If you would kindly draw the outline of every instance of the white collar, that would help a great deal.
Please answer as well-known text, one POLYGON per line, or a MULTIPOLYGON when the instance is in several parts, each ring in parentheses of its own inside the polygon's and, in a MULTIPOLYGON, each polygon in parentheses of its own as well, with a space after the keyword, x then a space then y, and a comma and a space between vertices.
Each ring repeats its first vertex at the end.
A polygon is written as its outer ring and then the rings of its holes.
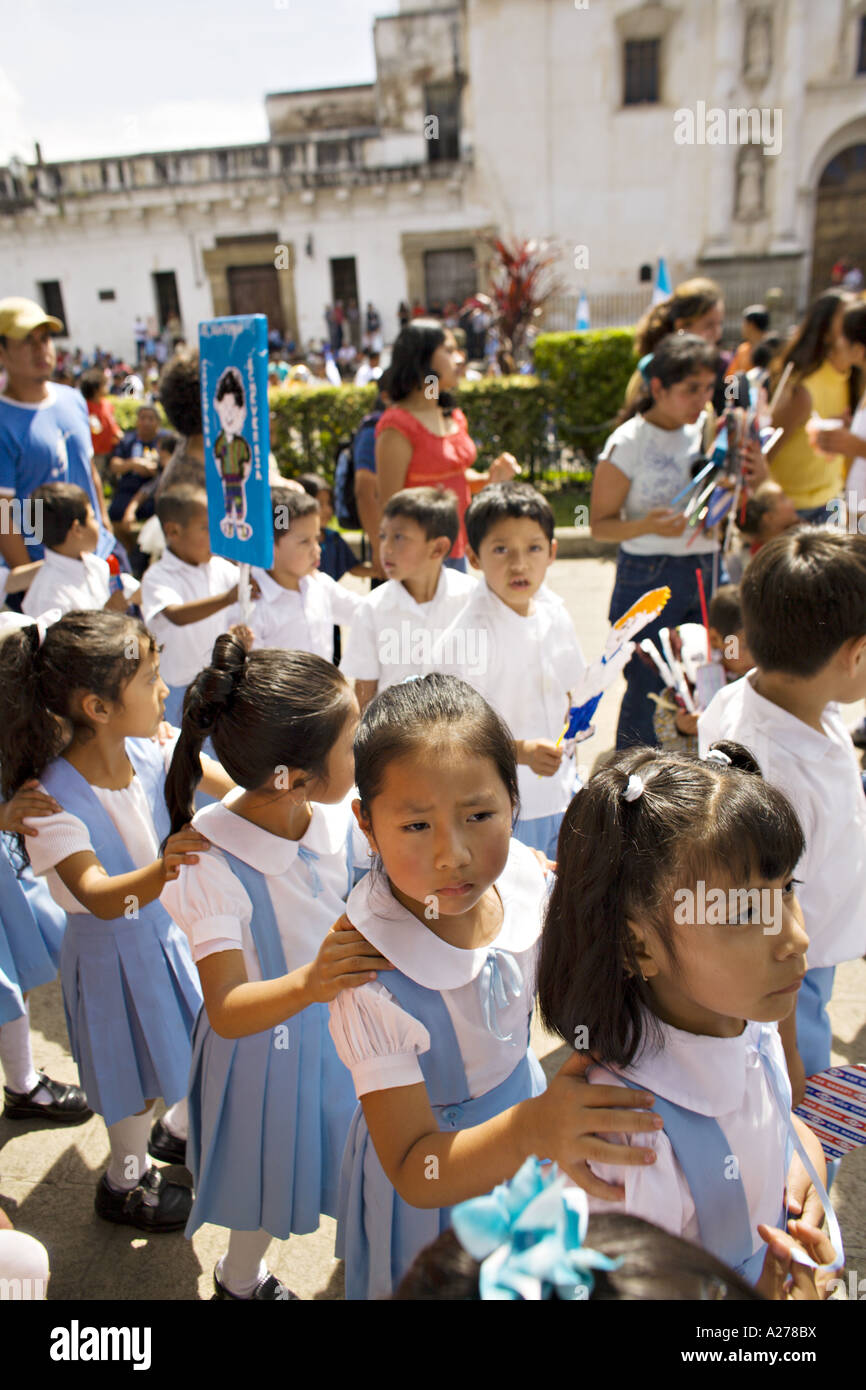
POLYGON ((65 578, 81 580, 83 571, 85 575, 92 570, 100 570, 102 562, 92 552, 85 552, 79 557, 68 556, 46 548, 44 556, 44 564, 57 571, 65 578))
POLYGON ((312 817, 309 825, 299 841, 292 841, 268 831, 236 814, 230 807, 243 793, 243 788, 234 788, 221 802, 209 804, 196 812, 191 824, 216 846, 230 853, 268 877, 277 877, 287 872, 296 859, 300 845, 320 855, 333 855, 346 845, 347 827, 345 806, 356 793, 353 789, 346 801, 335 805, 312 804, 312 817))
POLYGON ((736 1111, 742 1107, 748 1068, 760 1067, 759 1046, 764 1032, 776 1033, 775 1025, 748 1021, 743 1032, 735 1038, 721 1038, 689 1033, 655 1019, 644 1012, 646 1045, 637 1058, 624 1068, 610 1068, 667 1099, 701 1115, 718 1116, 736 1111), (656 1024, 661 1031, 663 1047, 656 1049, 651 1029, 656 1024))
POLYGON ((423 604, 417 602, 401 580, 387 580, 389 606, 419 611, 426 609, 446 594, 445 567, 441 566, 437 581, 437 585, 433 596, 423 604))
POLYGON ((54 405, 58 398, 57 384, 50 381, 47 384, 48 393, 45 399, 39 402, 31 403, 16 401, 6 395, 0 395, 0 401, 16 408, 33 411, 47 409, 54 405))
POLYGON ((439 990, 457 989, 473 980, 480 972, 492 949, 520 952, 528 950, 540 937, 545 890, 543 871, 531 852, 518 842, 512 839, 507 863, 496 884, 503 906, 503 921, 497 938, 486 946, 470 950, 454 947, 437 936, 394 898, 383 868, 375 869, 356 885, 347 899, 346 913, 353 926, 397 968, 424 987, 439 990))
MULTIPOLYGON (((201 564, 192 564, 183 560, 166 547, 161 558, 160 563, 167 568, 174 568, 181 572, 203 573, 207 571, 210 560, 201 564)), ((212 554, 211 559, 215 558, 212 554)))
MULTIPOLYGON (((826 733, 819 732, 794 715, 766 699, 755 690, 753 678, 758 673, 754 670, 746 674, 742 682, 742 707, 749 727, 761 731, 772 741, 780 745, 788 752, 795 748, 797 757, 813 763, 821 760, 837 747, 835 740, 826 733)), ((826 712, 832 714, 837 709, 836 705, 828 705, 826 712)))
POLYGON ((303 594, 303 588, 306 582, 306 577, 300 580, 301 589, 297 591, 287 589, 281 585, 265 570, 258 567, 252 567, 251 571, 259 586, 261 593, 261 598, 266 602, 271 603, 276 602, 285 597, 290 596, 302 600, 303 594))

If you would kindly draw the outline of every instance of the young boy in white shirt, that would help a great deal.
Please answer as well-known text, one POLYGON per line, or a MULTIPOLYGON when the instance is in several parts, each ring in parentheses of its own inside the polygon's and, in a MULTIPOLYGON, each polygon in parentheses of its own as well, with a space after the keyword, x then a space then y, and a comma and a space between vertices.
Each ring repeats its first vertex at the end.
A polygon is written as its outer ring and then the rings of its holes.
POLYGON ((362 598, 318 570, 321 551, 319 537, 321 523, 319 503, 305 491, 273 486, 271 490, 274 530, 274 560, 269 571, 254 566, 251 572, 259 592, 250 622, 254 647, 309 651, 332 661, 334 624, 352 624, 362 598))
POLYGON ((125 611, 132 601, 137 603, 139 592, 138 584, 131 575, 120 575, 120 586, 112 593, 109 563, 94 553, 100 536, 99 526, 89 498, 82 488, 70 483, 50 483, 36 488, 30 497, 45 549, 42 567, 35 576, 22 602, 22 611, 34 619, 52 609, 61 613, 102 609, 125 611))
POLYGON ((180 725, 185 690, 200 670, 209 664, 215 639, 237 621, 237 568, 231 561, 211 554, 206 493, 195 485, 181 484, 164 492, 156 503, 156 513, 165 535, 166 549, 159 560, 150 566, 143 577, 141 603, 144 619, 161 644, 161 676, 169 688, 164 717, 171 724, 180 725))
POLYGON ((573 692, 585 669, 583 654, 565 605, 543 582, 556 554, 553 511, 542 495, 526 483, 506 483, 485 487, 472 501, 465 516, 470 564, 484 574, 481 583, 440 643, 438 668, 463 676, 499 712, 511 730, 516 746, 521 812, 513 834, 525 844, 555 859, 560 822, 574 792, 575 766, 556 742, 565 724, 573 692), (484 654, 474 667, 464 656, 472 641, 484 654))
POLYGON ((434 654, 437 643, 477 586, 471 577, 443 564, 460 530, 455 493, 442 489, 421 487, 401 490, 390 498, 383 511, 379 527, 380 557, 388 581, 366 596, 353 624, 341 666, 342 673, 354 680, 361 711, 377 692, 412 675, 424 675, 436 669, 434 654))
POLYGON ((758 761, 765 779, 785 792, 798 812, 806 838, 806 851, 796 870, 797 892, 809 938, 808 971, 799 990, 796 1013, 779 1025, 796 1104, 803 1098, 805 1077, 830 1067, 832 1033, 827 1011, 836 965, 862 956, 866 950, 866 803, 858 760, 838 707, 866 697, 866 537, 805 526, 783 534, 762 547, 745 572, 739 589, 746 635, 756 669, 718 693, 698 722, 700 754, 719 739, 732 739, 746 746, 758 761))

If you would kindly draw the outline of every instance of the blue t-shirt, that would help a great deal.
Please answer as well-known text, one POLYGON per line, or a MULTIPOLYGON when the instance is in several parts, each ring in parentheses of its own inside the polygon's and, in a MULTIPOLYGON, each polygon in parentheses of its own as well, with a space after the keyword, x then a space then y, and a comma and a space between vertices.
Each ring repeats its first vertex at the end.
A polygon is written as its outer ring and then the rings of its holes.
MULTIPOLYGON (((96 553, 104 558, 111 552, 115 539, 103 526, 91 466, 92 449, 88 410, 82 395, 73 388, 49 381, 47 399, 39 404, 24 404, 0 395, 0 496, 15 497, 24 502, 42 483, 67 482, 80 486, 88 495, 100 524, 100 537, 96 553)), ((30 539, 25 530, 24 539, 31 560, 42 558, 44 546, 30 539)))
POLYGON ((321 551, 319 569, 335 581, 339 581, 341 577, 359 563, 357 556, 339 532, 327 526, 320 535, 321 551))
MULTIPOLYGON (((140 474, 131 472, 113 479, 113 494, 109 509, 109 516, 112 521, 121 521, 128 505, 149 479, 140 474)), ((128 431, 114 449, 112 456, 127 459, 137 459, 146 456, 159 463, 158 443, 159 435, 149 444, 144 444, 138 437, 136 429, 128 431)))
POLYGON ((366 470, 376 473, 375 446, 375 435, 376 425, 384 412, 373 412, 363 419, 353 440, 353 457, 356 470, 366 470))

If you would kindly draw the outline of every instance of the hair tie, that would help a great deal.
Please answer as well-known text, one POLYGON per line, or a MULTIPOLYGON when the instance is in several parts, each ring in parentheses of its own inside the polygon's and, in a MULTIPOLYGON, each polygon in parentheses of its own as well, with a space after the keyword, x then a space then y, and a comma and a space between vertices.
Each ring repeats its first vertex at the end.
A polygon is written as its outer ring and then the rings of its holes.
POLYGON ((571 1301, 588 1299, 594 1285, 592 1269, 615 1270, 623 1263, 583 1245, 588 1223, 588 1200, 583 1189, 566 1185, 567 1180, 554 1165, 542 1165, 536 1157, 528 1158, 511 1181, 496 1187, 490 1194, 458 1204, 451 1213, 454 1232, 467 1252, 481 1262, 479 1289, 481 1300, 538 1301, 548 1298, 554 1289, 560 1299, 571 1301))
POLYGON ((630 775, 626 786, 622 793, 623 799, 628 802, 632 802, 638 799, 643 793, 645 789, 645 784, 638 774, 634 773, 630 775))
POLYGON ((654 357, 654 352, 649 352, 642 357, 638 363, 638 369, 645 382, 648 384, 651 378, 651 374, 649 369, 654 357))
POLYGON ((732 759, 723 750, 714 748, 709 751, 703 760, 706 761, 715 761, 728 766, 733 766, 732 759))

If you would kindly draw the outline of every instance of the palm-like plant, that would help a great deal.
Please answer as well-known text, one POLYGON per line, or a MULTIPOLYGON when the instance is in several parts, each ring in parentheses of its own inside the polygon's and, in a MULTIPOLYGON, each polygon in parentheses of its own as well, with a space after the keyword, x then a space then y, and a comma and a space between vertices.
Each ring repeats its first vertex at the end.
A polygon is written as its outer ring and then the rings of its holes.
POLYGON ((556 251, 548 244, 532 239, 518 240, 510 244, 499 238, 490 237, 488 243, 494 255, 491 270, 491 295, 495 313, 494 321, 500 338, 500 356, 510 360, 512 371, 514 360, 523 348, 528 330, 533 320, 538 317, 545 302, 559 287, 551 270, 557 259, 556 251))

